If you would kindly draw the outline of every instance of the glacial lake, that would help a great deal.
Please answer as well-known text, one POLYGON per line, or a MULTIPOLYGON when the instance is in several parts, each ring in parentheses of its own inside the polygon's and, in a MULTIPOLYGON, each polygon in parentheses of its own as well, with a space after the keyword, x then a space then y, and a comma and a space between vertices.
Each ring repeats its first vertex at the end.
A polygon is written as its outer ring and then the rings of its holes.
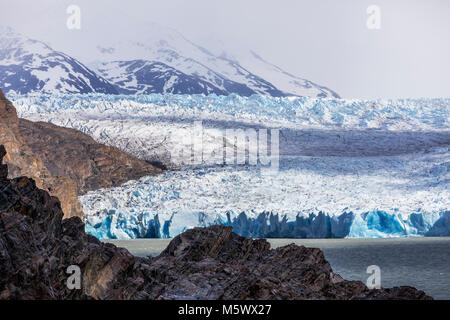
MULTIPOLYGON (((321 248, 324 252, 326 258, 331 264, 334 271, 346 279, 366 281, 370 274, 366 273, 368 265, 378 265, 381 270, 381 286, 388 287, 407 285, 412 286, 424 291, 436 299, 443 299, 450 300, 450 237, 440 237, 438 238, 402 238, 380 239, 266 239, 271 243, 272 249, 292 243, 309 247, 321 248)), ((135 240, 103 240, 121 247, 125 247, 133 254, 137 256, 158 256, 167 246, 171 239, 137 239, 135 240)))

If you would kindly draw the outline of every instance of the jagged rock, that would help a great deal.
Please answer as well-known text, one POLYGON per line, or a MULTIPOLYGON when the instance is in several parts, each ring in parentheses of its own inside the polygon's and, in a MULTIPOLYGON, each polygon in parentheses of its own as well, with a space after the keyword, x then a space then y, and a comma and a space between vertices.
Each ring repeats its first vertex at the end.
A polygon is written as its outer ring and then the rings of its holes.
POLYGON ((163 279, 166 285, 156 298, 163 299, 174 299, 193 296, 202 299, 394 299, 428 299, 425 293, 409 287, 375 290, 369 290, 361 281, 346 281, 334 272, 320 249, 294 245, 294 244, 271 250, 270 245, 266 240, 254 240, 241 237, 232 232, 232 227, 213 226, 208 228, 197 228, 189 230, 173 239, 166 250, 152 262, 152 274, 162 273, 159 277, 163 279))
MULTIPOLYGON (((19 119, 15 109, 11 102, 7 100, 2 91, 0 89, 0 144, 4 145, 7 151, 5 161, 9 166, 9 178, 26 176, 34 179, 38 187, 47 190, 52 194, 60 198, 65 217, 79 216, 83 216, 81 205, 78 200, 77 189, 76 183, 66 176, 62 175, 52 175, 36 153, 35 154, 28 145, 19 127, 19 119)), ((63 150, 58 151, 63 153, 63 150)))
POLYGON ((409 286, 402 286, 400 287, 386 288, 382 290, 372 290, 368 292, 365 292, 359 296, 354 297, 355 300, 360 299, 369 300, 367 299, 374 300, 429 300, 429 297, 424 293, 426 292, 421 291, 409 286))
POLYGON ((191 229, 173 239, 167 248, 157 258, 136 258, 125 249, 103 243, 84 232, 84 225, 78 216, 63 220, 63 214, 59 200, 37 187, 33 179, 22 177, 13 179, 0 179, 0 284, 0 299, 184 299, 188 298, 207 299, 431 299, 424 292, 408 287, 374 290, 369 290, 362 282, 344 280, 333 272, 320 249, 291 245, 271 250, 268 241, 247 239, 234 234, 231 227, 218 226, 191 229), (68 275, 65 270, 72 265, 80 266, 82 274, 82 288, 71 290, 66 286, 68 275))
POLYGON ((19 123, 20 130, 27 138, 27 142, 33 152, 38 155, 52 175, 66 175, 76 182, 79 195, 88 191, 117 186, 129 180, 136 180, 143 176, 154 175, 163 171, 144 161, 131 156, 114 147, 106 146, 98 143, 88 135, 76 130, 57 126, 49 123, 39 122, 33 122, 20 118, 19 123))
POLYGON ((24 138, 20 132, 19 127, 19 120, 15 109, 11 102, 7 100, 2 91, 0 89, 0 142, 6 149, 8 151, 4 160, 9 164, 9 171, 10 177, 14 177, 23 175, 35 179, 39 187, 43 187, 42 180, 47 173, 41 161, 36 156, 32 154, 31 150, 25 142, 24 138))

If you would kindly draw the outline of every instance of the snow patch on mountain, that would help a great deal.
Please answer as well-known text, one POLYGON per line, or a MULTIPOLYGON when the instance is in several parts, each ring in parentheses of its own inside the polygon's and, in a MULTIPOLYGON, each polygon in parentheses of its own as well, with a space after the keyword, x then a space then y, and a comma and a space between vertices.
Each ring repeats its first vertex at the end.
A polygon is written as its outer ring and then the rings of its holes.
POLYGON ((95 73, 78 61, 63 53, 54 50, 44 43, 36 40, 29 39, 22 35, 7 27, 0 27, 0 85, 4 90, 5 94, 20 94, 36 92, 43 93, 88 93, 92 92, 107 93, 117 93, 115 87, 106 80, 95 73))
MULTIPOLYGON (((195 72, 191 74, 184 73, 164 63, 156 61, 135 60, 129 61, 119 61, 99 63, 96 64, 97 71, 103 76, 116 85, 120 93, 127 94, 140 94, 163 93, 186 94, 208 94, 227 95, 231 92, 235 92, 243 96, 247 96, 256 93, 243 84, 233 82, 211 70, 204 70, 211 77, 205 77, 199 76, 200 72, 195 72)), ((279 95, 284 95, 282 92, 276 92, 276 88, 272 88, 272 93, 279 95)))

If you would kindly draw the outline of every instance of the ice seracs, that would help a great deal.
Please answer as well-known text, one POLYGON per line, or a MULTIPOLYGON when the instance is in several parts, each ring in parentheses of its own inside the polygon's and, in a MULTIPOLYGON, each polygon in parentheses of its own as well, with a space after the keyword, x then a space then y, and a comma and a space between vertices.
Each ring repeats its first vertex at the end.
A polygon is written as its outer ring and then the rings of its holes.
POLYGON ((444 223, 449 217, 448 172, 436 180, 427 174, 430 160, 437 157, 448 158, 448 153, 432 154, 413 161, 405 157, 381 157, 377 159, 356 159, 325 157, 319 159, 311 157, 302 157, 281 168, 279 173, 274 176, 265 176, 255 167, 217 167, 185 169, 128 183, 121 187, 90 193, 81 198, 87 217, 89 232, 99 237, 112 238, 129 238, 144 237, 150 233, 158 237, 171 237, 191 227, 218 224, 232 225, 237 233, 250 237, 314 237, 318 238, 335 237, 386 237, 436 235, 448 235, 448 224, 444 228, 444 223), (438 230, 438 220, 443 226, 438 230))

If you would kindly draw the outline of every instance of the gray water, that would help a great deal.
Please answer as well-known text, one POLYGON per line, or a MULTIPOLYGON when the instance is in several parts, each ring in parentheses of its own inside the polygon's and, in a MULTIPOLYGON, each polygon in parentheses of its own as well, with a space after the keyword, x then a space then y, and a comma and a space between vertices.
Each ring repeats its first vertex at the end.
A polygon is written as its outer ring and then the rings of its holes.
MULTIPOLYGON (((405 285, 412 286, 424 291, 436 299, 443 299, 450 300, 450 237, 440 238, 406 238, 384 239, 268 239, 273 249, 282 246, 292 243, 309 247, 317 247, 323 250, 334 271, 347 280, 360 280, 365 282, 369 276, 366 272, 368 266, 373 265, 379 266, 381 270, 381 286, 386 287, 405 285)), ((135 256, 155 256, 165 249, 170 241, 166 239, 139 239, 135 240, 106 240, 116 245, 127 248, 135 256)))

